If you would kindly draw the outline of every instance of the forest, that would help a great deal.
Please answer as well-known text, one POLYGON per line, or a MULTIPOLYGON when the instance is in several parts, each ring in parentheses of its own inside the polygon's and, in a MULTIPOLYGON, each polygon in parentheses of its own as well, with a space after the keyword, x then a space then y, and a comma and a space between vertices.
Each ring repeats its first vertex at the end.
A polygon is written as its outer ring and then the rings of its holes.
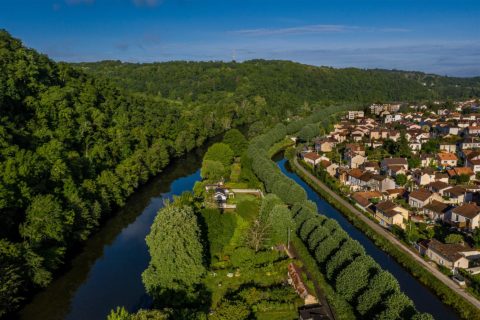
POLYGON ((240 63, 234 62, 187 62, 181 61, 144 64, 124 63, 117 61, 106 61, 95 63, 83 63, 78 65, 87 72, 107 77, 129 91, 176 100, 189 101, 217 101, 232 95, 237 98, 252 97, 260 98, 268 104, 270 112, 281 115, 280 120, 284 120, 285 116, 290 116, 295 109, 301 107, 308 111, 315 105, 329 105, 345 103, 402 102, 420 102, 438 99, 459 99, 478 96, 480 92, 480 77, 472 78, 463 78, 445 77, 417 72, 409 72, 390 70, 369 70, 353 68, 339 69, 328 67, 316 67, 288 61, 251 60, 240 63))
MULTIPOLYGON (((195 62, 177 62, 139 65, 114 62, 104 62, 93 64, 70 64, 54 62, 45 55, 28 48, 4 30, 0 30, 0 172, 0 313, 0 317, 15 310, 32 292, 48 285, 75 250, 145 181, 164 170, 170 161, 201 145, 208 139, 235 127, 248 127, 248 138, 255 137, 279 122, 300 118, 335 102, 360 104, 375 101, 426 100, 441 98, 467 97, 478 93, 478 79, 447 79, 430 76, 438 86, 424 86, 420 75, 393 71, 320 68, 281 61, 251 61, 243 63, 195 62)), ((314 133, 315 127, 302 130, 305 137, 314 133)))

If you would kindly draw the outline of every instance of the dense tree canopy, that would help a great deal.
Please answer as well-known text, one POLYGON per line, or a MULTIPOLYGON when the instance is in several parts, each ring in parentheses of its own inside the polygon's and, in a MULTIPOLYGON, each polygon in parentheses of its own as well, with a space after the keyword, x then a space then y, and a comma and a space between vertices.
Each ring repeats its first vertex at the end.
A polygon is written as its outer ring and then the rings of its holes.
POLYGON ((197 218, 191 207, 174 204, 169 204, 158 212, 149 234, 146 239, 151 258, 148 268, 142 273, 142 278, 148 293, 159 303, 166 305, 181 304, 189 300, 194 293, 195 285, 199 284, 205 271, 203 260, 204 249, 200 241, 200 230, 197 222, 197 218))

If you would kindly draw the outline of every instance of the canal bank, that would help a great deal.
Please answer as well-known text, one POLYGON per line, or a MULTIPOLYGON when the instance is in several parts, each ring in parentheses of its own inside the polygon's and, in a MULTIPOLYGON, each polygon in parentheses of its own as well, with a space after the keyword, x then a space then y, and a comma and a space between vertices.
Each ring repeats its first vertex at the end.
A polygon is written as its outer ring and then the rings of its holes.
POLYGON ((281 171, 287 176, 304 188, 309 199, 316 203, 320 212, 330 218, 337 220, 344 230, 354 239, 360 242, 364 247, 368 255, 369 255, 386 270, 393 274, 400 284, 402 290, 415 304, 418 310, 430 313, 437 319, 458 319, 459 317, 454 310, 447 306, 434 294, 407 271, 391 257, 379 248, 361 231, 355 227, 337 210, 321 197, 305 182, 295 173, 287 169, 286 163, 286 159, 278 159, 278 156, 275 160, 281 171))

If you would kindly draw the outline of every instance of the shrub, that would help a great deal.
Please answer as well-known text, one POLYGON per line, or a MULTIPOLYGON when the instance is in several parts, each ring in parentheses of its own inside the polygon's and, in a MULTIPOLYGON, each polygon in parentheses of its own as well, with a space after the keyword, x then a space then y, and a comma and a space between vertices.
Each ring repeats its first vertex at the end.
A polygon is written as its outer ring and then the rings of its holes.
POLYGON ((359 296, 357 303, 357 311, 362 315, 370 314, 382 304, 383 298, 387 293, 392 292, 400 292, 400 288, 397 280, 388 272, 382 270, 378 274, 374 275, 368 286, 367 290, 359 296))
POLYGON ((374 319, 382 320, 386 320, 404 319, 411 319, 415 315, 415 311, 413 303, 406 295, 401 292, 395 292, 387 298, 384 303, 385 307, 385 310, 376 315, 374 319))
POLYGON ((368 285, 371 271, 372 267, 376 264, 372 258, 368 256, 358 256, 354 261, 341 271, 339 273, 336 279, 336 288, 337 292, 343 296, 347 301, 353 301, 356 295, 368 285))
POLYGON ((341 245, 345 238, 334 235, 332 236, 327 238, 323 241, 316 247, 315 254, 315 258, 318 264, 322 266, 327 259, 329 255, 335 252, 341 245))
POLYGON ((365 250, 358 241, 348 238, 336 253, 332 256, 330 260, 326 262, 326 276, 329 280, 333 280, 340 269, 345 267, 357 257, 365 254, 365 250))
POLYGON ((331 233, 325 228, 321 226, 319 226, 312 232, 311 232, 308 238, 308 246, 309 250, 313 252, 315 249, 318 243, 326 239, 331 233))

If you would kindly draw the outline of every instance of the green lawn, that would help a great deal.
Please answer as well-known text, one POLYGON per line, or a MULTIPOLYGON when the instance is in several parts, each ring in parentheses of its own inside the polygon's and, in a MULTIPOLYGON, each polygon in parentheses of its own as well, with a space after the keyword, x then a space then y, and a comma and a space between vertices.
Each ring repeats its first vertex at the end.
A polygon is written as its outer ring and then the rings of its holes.
POLYGON ((233 163, 231 167, 230 181, 233 182, 238 182, 241 172, 241 164, 239 163, 233 163))
POLYGON ((227 203, 232 204, 239 204, 240 202, 247 201, 255 201, 259 198, 258 197, 252 194, 248 194, 236 193, 234 198, 229 198, 227 201, 227 203))

